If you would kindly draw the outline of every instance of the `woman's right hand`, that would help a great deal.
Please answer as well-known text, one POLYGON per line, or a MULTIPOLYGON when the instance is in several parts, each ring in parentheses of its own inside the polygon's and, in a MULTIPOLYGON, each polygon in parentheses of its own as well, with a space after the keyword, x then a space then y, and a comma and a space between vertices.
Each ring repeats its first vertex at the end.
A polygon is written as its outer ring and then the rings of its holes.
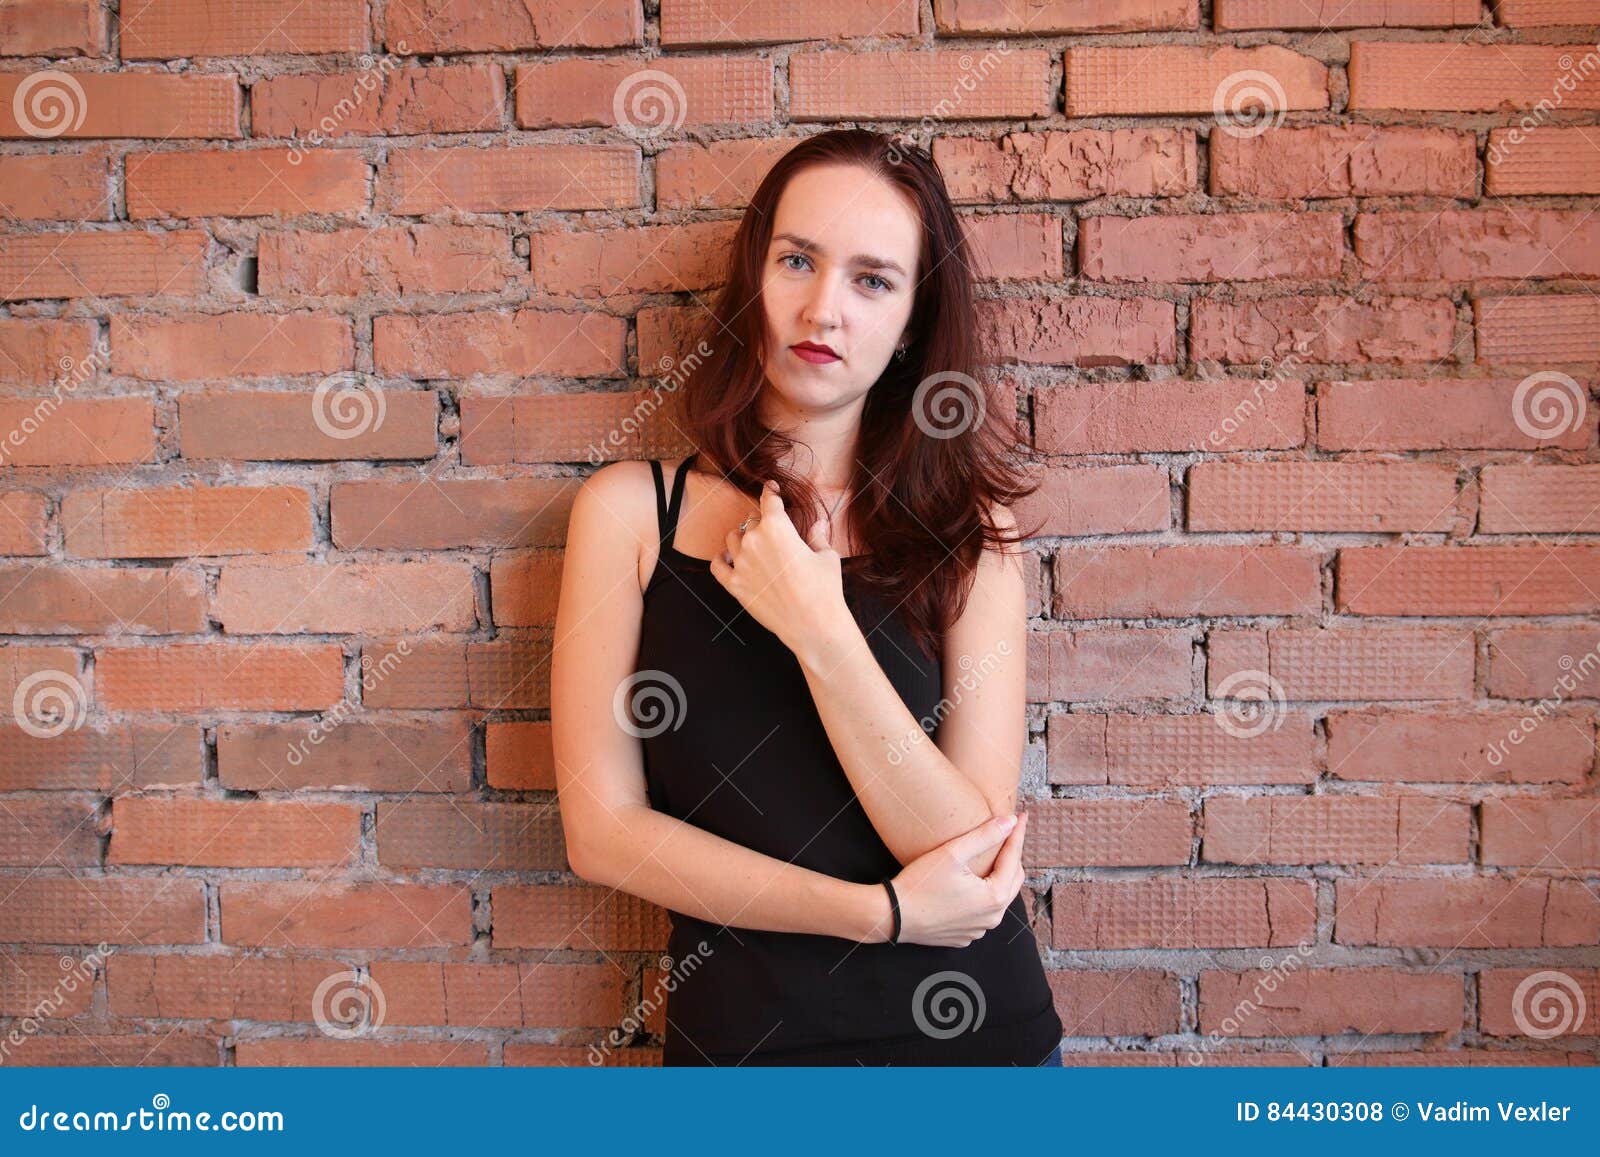
POLYGON ((900 907, 902 926, 899 942, 946 947, 964 947, 998 925, 1024 882, 1021 851, 1028 818, 1025 812, 1008 828, 1004 822, 1011 817, 995 817, 923 854, 904 867, 891 881, 900 907), (967 862, 1004 840, 989 875, 981 878, 970 870, 967 862))

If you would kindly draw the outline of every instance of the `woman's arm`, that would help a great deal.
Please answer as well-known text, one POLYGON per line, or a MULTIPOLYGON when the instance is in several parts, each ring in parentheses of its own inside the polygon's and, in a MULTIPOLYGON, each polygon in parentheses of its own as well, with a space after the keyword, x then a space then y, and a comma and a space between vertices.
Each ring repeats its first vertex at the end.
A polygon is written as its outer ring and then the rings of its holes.
MULTIPOLYGON (((1026 731, 1026 582, 1019 550, 1013 545, 1005 553, 984 549, 972 590, 959 620, 946 632, 938 744, 934 743, 905 705, 872 652, 858 624, 846 613, 833 628, 795 650, 836 754, 882 840, 903 864, 959 833, 1015 810, 1026 731)), ((992 848, 968 863, 974 874, 988 875, 996 854, 992 848)), ((997 507, 995 523, 1008 529, 1015 525, 1008 510, 997 507)))
POLYGON ((640 544, 636 527, 655 519, 652 493, 627 474, 648 464, 620 463, 598 470, 578 491, 570 518, 552 653, 551 708, 558 795, 569 864, 578 876, 716 924, 780 931, 817 933, 870 942, 888 939, 892 917, 887 892, 882 886, 851 883, 759 853, 650 808, 639 739, 625 731, 613 711, 614 694, 636 669, 642 607, 638 578, 640 544))

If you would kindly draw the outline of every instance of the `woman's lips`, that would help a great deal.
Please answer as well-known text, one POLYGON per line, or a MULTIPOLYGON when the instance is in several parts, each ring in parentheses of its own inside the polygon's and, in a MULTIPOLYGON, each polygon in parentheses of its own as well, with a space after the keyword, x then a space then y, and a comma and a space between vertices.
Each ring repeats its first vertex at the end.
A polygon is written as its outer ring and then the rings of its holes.
POLYGON ((811 364, 821 365, 840 360, 837 356, 818 350, 806 347, 790 346, 791 351, 804 360, 811 364))

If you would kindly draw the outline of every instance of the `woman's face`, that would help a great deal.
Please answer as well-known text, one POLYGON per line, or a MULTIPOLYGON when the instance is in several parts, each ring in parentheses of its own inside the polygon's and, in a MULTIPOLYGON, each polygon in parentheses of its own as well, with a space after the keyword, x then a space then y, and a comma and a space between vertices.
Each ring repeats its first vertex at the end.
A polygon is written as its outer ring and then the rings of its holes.
POLYGON ((922 227, 914 207, 897 189, 858 165, 812 165, 792 178, 780 198, 764 266, 762 288, 767 340, 763 360, 767 381, 781 407, 808 416, 858 402, 878 379, 904 337, 913 306, 922 227), (793 346, 807 342, 829 347, 835 356, 802 353, 793 346))

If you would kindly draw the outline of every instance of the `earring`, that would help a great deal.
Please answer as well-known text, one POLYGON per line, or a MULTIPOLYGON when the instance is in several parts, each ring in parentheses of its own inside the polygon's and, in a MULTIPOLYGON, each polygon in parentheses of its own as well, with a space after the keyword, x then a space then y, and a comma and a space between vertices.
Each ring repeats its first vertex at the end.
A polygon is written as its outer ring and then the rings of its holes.
POLYGON ((903 346, 899 346, 894 355, 895 359, 899 361, 903 361, 906 355, 907 347, 903 346))

